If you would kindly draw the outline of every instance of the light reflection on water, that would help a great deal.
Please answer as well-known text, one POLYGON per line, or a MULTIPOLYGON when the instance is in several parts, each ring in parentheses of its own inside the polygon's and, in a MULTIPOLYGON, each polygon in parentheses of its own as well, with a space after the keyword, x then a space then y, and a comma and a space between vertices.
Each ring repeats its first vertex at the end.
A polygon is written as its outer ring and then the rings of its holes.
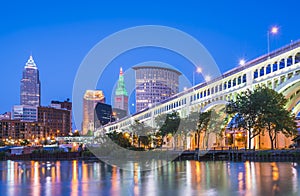
POLYGON ((264 195, 300 195, 299 185, 300 179, 299 175, 300 171, 300 165, 296 163, 280 162, 207 162, 189 161, 173 162, 161 168, 147 171, 138 171, 139 167, 137 163, 132 163, 133 171, 127 171, 107 165, 101 162, 93 162, 75 161, 40 162, 30 161, 4 161, 0 162, 0 195, 7 195, 11 196, 20 195, 70 195, 74 196, 81 195, 264 195))

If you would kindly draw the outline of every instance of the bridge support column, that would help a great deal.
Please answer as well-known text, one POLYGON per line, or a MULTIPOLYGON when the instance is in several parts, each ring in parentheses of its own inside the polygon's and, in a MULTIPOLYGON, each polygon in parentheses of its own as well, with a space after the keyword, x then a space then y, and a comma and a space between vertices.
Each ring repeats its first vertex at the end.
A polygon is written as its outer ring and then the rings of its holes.
POLYGON ((275 89, 275 79, 273 77, 272 82, 272 89, 275 89))

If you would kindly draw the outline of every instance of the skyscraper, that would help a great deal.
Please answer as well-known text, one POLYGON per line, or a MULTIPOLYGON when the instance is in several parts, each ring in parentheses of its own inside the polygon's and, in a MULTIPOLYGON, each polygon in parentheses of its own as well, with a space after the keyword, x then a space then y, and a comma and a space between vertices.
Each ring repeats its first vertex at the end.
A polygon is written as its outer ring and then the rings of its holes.
POLYGON ((20 97, 20 104, 23 105, 36 106, 40 106, 41 95, 40 91, 41 92, 40 88, 41 88, 39 77, 39 72, 37 67, 34 61, 32 56, 30 56, 25 66, 23 71, 23 75, 21 80, 20 97))
POLYGON ((114 108, 120 109, 125 111, 125 115, 127 114, 128 108, 128 94, 126 89, 125 86, 124 78, 122 68, 120 68, 119 78, 116 91, 115 90, 114 104, 114 108))
POLYGON ((100 90, 86 90, 86 91, 83 98, 83 113, 82 130, 82 134, 85 135, 87 134, 89 130, 92 131, 94 131, 94 119, 95 119, 94 115, 95 111, 95 107, 99 102, 101 103, 105 103, 105 97, 102 91, 100 90))
POLYGON ((179 92, 179 77, 181 73, 175 70, 168 68, 153 66, 137 66, 132 68, 135 70, 136 84, 136 111, 139 111, 145 108, 154 103, 160 102, 175 94, 179 92))

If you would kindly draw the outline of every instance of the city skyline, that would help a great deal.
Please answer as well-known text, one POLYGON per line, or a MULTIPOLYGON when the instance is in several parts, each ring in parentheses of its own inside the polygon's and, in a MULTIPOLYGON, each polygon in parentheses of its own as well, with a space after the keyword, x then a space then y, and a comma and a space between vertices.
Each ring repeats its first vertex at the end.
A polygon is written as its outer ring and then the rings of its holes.
POLYGON ((300 28, 297 22, 300 2, 295 0, 279 1, 267 0, 259 2, 234 0, 220 1, 71 1, 32 1, 2 1, 0 16, 0 57, 3 65, 0 74, 1 81, 0 128, 0 195, 201 195, 300 195, 300 28))
MULTIPOLYGON (((54 8, 51 12, 44 9, 38 3, 14 5, 10 3, 4 4, 6 8, 2 14, 2 29, 0 36, 2 53, 0 55, 5 64, 4 70, 0 75, 3 80, 10 84, 2 86, 5 95, 0 106, 0 113, 11 111, 11 107, 19 103, 19 82, 21 78, 21 70, 28 57, 32 52, 36 62, 39 66, 43 97, 41 105, 45 105, 54 99, 61 100, 72 97, 71 93, 76 72, 82 60, 90 49, 98 42, 110 34, 122 29, 138 25, 151 24, 159 24, 177 28, 190 34, 199 40, 209 51, 215 59, 220 68, 222 73, 237 66, 240 58, 250 60, 267 53, 267 32, 272 25, 278 25, 279 29, 278 35, 270 37, 270 51, 278 48, 300 38, 299 28, 292 19, 297 17, 297 0, 280 6, 265 1, 259 6, 254 2, 245 3, 242 7, 240 3, 233 1, 232 3, 221 2, 216 5, 205 2, 192 2, 188 5, 172 4, 165 2, 149 4, 147 11, 139 3, 131 7, 127 6, 127 10, 122 9, 122 3, 117 7, 111 3, 77 4, 60 3, 60 7, 54 8), (278 14, 266 14, 266 7, 278 14), (27 12, 28 9, 35 9, 35 13, 27 12), (73 8, 65 13, 65 8, 69 7, 73 8), (80 14, 79 10, 89 15, 80 14), (219 13, 214 16, 214 12, 219 13), (265 20, 260 20, 263 16, 265 20), (57 15, 53 16, 54 11, 57 15)), ((193 68, 191 64, 172 52, 153 49, 138 49, 123 55, 114 60, 106 71, 104 79, 111 78, 111 83, 104 85, 99 83, 96 89, 101 89, 107 96, 107 100, 110 100, 112 86, 118 80, 117 71, 121 65, 125 70, 146 59, 164 61, 173 65, 180 70, 185 66, 189 68, 183 72, 192 81, 193 68)), ((202 82, 202 77, 196 74, 196 83, 202 82)))

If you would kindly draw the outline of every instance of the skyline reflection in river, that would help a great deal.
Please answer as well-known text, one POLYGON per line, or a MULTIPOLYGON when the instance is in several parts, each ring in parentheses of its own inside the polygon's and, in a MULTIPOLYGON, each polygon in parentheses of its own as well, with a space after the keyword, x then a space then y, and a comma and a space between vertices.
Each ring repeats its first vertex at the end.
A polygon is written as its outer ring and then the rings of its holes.
POLYGON ((13 196, 18 195, 82 195, 166 195, 229 195, 278 195, 282 194, 287 195, 299 195, 300 169, 299 165, 287 162, 214 162, 182 161, 172 162, 165 166, 154 170, 144 171, 138 171, 139 165, 132 162, 133 171, 128 171, 107 165, 101 162, 93 162, 77 161, 72 161, 41 162, 37 161, 4 161, 0 162, 0 194, 13 196))

